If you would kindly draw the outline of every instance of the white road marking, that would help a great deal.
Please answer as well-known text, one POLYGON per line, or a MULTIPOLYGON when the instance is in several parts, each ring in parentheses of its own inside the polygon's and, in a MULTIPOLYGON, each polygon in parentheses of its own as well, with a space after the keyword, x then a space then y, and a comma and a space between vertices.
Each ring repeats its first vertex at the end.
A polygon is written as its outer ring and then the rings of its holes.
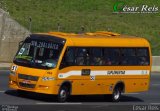
POLYGON ((138 94, 140 93, 124 93, 127 95, 133 95, 138 94))
POLYGON ((83 103, 50 103, 46 102, 48 103, 37 103, 35 104, 42 105, 79 105, 83 103))
POLYGON ((152 86, 160 86, 160 84, 152 84, 152 86))
POLYGON ((0 91, 0 93, 4 93, 6 91, 0 91))
POLYGON ((160 103, 151 103, 149 104, 156 105, 160 105, 160 103))

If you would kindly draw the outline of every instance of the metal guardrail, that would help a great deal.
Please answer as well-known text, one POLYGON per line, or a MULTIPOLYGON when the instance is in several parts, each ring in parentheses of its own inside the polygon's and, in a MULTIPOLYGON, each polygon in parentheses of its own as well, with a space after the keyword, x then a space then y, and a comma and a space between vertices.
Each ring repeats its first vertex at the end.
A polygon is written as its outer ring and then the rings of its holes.
POLYGON ((160 72, 160 56, 152 56, 152 71, 155 72, 160 72))

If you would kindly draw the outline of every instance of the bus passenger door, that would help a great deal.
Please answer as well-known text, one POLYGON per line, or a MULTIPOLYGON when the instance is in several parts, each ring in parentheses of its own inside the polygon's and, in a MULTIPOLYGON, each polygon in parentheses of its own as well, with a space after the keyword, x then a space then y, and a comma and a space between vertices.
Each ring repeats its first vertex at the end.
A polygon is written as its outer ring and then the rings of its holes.
POLYGON ((72 81, 72 93, 75 94, 86 94, 86 92, 89 93, 90 89, 88 86, 90 86, 90 75, 91 71, 90 66, 84 66, 88 63, 85 61, 89 59, 86 57, 87 51, 86 53, 87 49, 86 48, 82 48, 68 47, 66 50, 60 65, 59 72, 58 76, 60 80, 65 81, 72 81))

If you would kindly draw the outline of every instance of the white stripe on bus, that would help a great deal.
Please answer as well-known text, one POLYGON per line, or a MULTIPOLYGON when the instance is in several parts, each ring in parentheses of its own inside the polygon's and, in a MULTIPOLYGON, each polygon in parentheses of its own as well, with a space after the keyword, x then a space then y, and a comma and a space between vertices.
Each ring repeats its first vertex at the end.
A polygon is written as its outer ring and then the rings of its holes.
MULTIPOLYGON (((96 76, 103 75, 107 76, 112 75, 149 75, 149 72, 151 71, 147 70, 99 70, 97 71, 92 71, 90 72, 90 76, 96 76), (109 73, 112 71, 114 72, 115 71, 125 71, 125 74, 115 74, 109 73)), ((82 75, 82 71, 80 70, 73 70, 75 71, 71 71, 64 73, 59 73, 58 77, 61 78, 66 78, 70 76, 81 76, 82 75)))

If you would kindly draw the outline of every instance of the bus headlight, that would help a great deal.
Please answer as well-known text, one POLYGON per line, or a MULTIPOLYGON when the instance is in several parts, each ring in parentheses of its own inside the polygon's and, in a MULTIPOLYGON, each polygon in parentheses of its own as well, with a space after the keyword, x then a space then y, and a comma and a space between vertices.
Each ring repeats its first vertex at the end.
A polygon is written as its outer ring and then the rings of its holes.
POLYGON ((15 76, 16 74, 16 72, 10 71, 10 75, 11 75, 15 76))
POLYGON ((42 77, 42 80, 45 81, 55 80, 55 78, 53 77, 42 77))

